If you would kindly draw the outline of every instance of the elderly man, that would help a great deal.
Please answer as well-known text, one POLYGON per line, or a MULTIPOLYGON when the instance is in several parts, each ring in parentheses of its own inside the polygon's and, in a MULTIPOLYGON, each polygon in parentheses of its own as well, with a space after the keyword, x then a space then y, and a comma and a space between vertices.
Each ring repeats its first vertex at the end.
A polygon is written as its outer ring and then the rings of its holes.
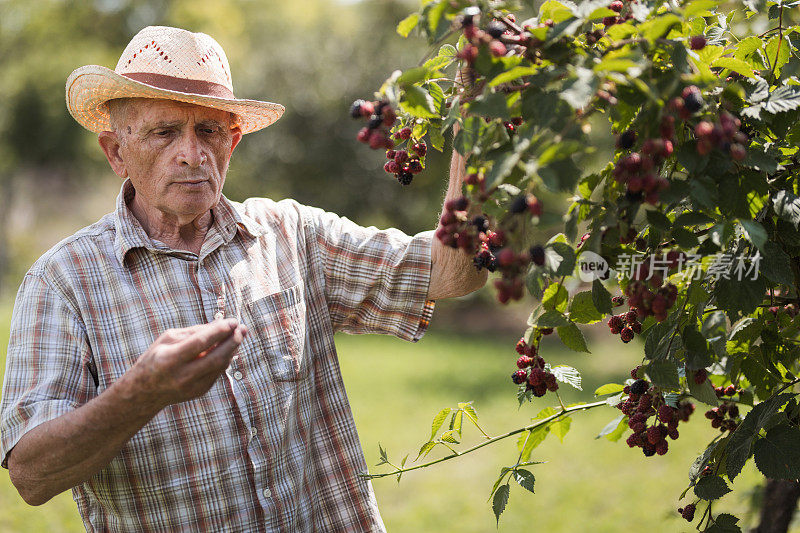
MULTIPOLYGON (((243 135, 265 127, 281 117, 282 105, 234 98, 228 63, 222 48, 209 36, 166 27, 147 27, 134 37, 114 70, 91 65, 75 70, 67 82, 67 107, 81 125, 99 134, 99 143, 115 173, 124 179, 115 210, 52 248, 26 274, 15 303, 0 417, 0 455, 24 501, 37 506, 70 487, 88 531, 383 531, 371 484, 357 476, 366 469, 337 362, 333 332, 385 333, 416 342, 426 331, 436 299, 467 294, 486 283, 465 254, 443 247, 428 231, 412 237, 394 229, 363 228, 339 216, 289 200, 277 202, 256 197, 237 204, 221 194, 231 154, 243 135)), ((464 161, 454 154, 447 198, 460 194, 464 161)))

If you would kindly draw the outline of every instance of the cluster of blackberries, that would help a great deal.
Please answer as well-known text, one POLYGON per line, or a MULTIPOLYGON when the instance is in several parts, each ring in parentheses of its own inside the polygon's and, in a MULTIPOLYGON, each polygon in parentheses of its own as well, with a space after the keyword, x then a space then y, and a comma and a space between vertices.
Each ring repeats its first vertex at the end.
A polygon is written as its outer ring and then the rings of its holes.
POLYGON ((681 517, 690 522, 694 520, 695 511, 697 506, 693 503, 683 508, 678 508, 678 512, 681 516, 681 517))
POLYGON ((397 116, 389 103, 385 101, 379 101, 373 102, 359 99, 354 102, 351 106, 350 113, 353 118, 360 118, 368 120, 368 125, 360 130, 357 135, 357 140, 367 144, 373 149, 385 148, 390 149, 394 147, 394 143, 389 136, 389 131, 396 120, 397 116))
MULTIPOLYGON (((512 381, 516 384, 520 385, 526 383, 526 389, 531 391, 535 397, 541 397, 545 395, 547 391, 553 392, 558 390, 558 385, 555 375, 545 369, 545 361, 542 357, 538 355, 538 350, 536 346, 527 343, 524 338, 521 338, 516 345, 516 352, 521 355, 517 360, 517 367, 520 369, 512 374, 512 381)), ((544 328, 539 330, 543 334, 552 333, 552 328, 544 328)))
POLYGON ((796 304, 791 303, 783 306, 771 306, 767 310, 777 317, 781 311, 785 312, 789 317, 794 318, 798 313, 798 309, 796 304))
POLYGON ((695 113, 701 110, 705 104, 701 91, 697 86, 691 85, 683 89, 680 97, 676 97, 670 100, 669 105, 670 110, 678 114, 681 119, 686 120, 690 118, 695 113))
POLYGON ((516 117, 509 121, 503 121, 503 124, 508 134, 512 135, 516 133, 516 128, 521 125, 525 121, 520 117, 516 117))
POLYGON ((634 334, 642 333, 642 324, 639 322, 637 312, 633 307, 628 312, 617 315, 612 315, 608 321, 608 325, 612 334, 619 334, 621 339, 624 343, 628 343, 634 338, 634 334))
MULTIPOLYGON (((616 181, 626 186, 626 197, 632 201, 644 201, 654 206, 659 200, 659 193, 669 187, 669 181, 659 176, 658 169, 665 159, 673 154, 675 138, 674 117, 665 114, 660 121, 660 138, 646 139, 643 143, 639 151, 635 151, 620 157, 616 164, 612 174, 616 181)), ((616 145, 623 150, 631 150, 636 143, 637 136, 634 130, 627 130, 618 137, 616 145)), ((629 243, 635 235, 628 239, 629 243)))
POLYGON ((648 316, 653 316, 656 320, 660 322, 666 319, 669 310, 675 303, 678 294, 677 287, 671 283, 652 291, 645 282, 635 280, 630 282, 626 288, 625 292, 632 310, 635 310, 637 316, 641 322, 648 316))
POLYGON ((739 410, 737 405, 731 402, 723 401, 720 405, 709 410, 705 413, 705 417, 710 420, 713 428, 718 429, 722 432, 729 431, 733 432, 738 426, 741 421, 739 417, 739 410))
POLYGON ((446 201, 444 207, 444 211, 440 218, 440 224, 434 235, 445 245, 454 248, 461 248, 466 252, 471 254, 475 252, 474 236, 470 234, 469 230, 468 217, 469 199, 463 196, 446 201))
POLYGON ((668 448, 667 436, 674 441, 679 437, 678 426, 679 422, 686 422, 695 409, 692 403, 683 401, 675 408, 667 404, 662 394, 652 387, 645 379, 637 378, 640 368, 631 371, 631 375, 634 380, 630 385, 626 385, 623 392, 628 395, 627 399, 617 405, 618 409, 628 416, 628 424, 633 432, 626 441, 629 447, 637 447, 641 448, 645 456, 662 455, 667 454, 668 448), (651 425, 647 422, 650 417, 656 417, 651 425))
MULTIPOLYGON (((531 261, 534 254, 531 253, 534 247, 529 250, 518 252, 508 246, 501 249, 496 252, 497 266, 502 274, 501 278, 495 280, 494 285, 498 292, 497 297, 499 302, 504 304, 511 300, 518 300, 523 297, 525 285, 524 282, 524 276, 531 261)), ((542 248, 541 252, 542 262, 544 257, 544 251, 542 248)), ((537 258, 539 256, 538 249, 536 251, 537 258)))
POLYGON ((633 18, 633 16, 629 5, 636 2, 636 0, 631 1, 625 0, 613 0, 607 7, 619 15, 604 17, 602 22, 606 27, 622 23, 633 18))
MULTIPOLYGON (((384 169, 387 173, 394 174, 397 180, 403 185, 407 185, 411 183, 414 175, 422 171, 424 169, 421 158, 424 158, 427 150, 427 145, 422 141, 418 141, 411 145, 412 154, 405 150, 388 149, 385 156, 390 160, 384 165, 384 169)), ((408 131, 410 136, 410 128, 404 128, 397 133, 408 131)))
POLYGON ((461 25, 464 36, 468 42, 458 53, 457 57, 466 61, 469 65, 473 64, 478 55, 480 46, 487 46, 491 54, 496 57, 503 57, 509 50, 501 39, 505 35, 509 35, 512 33, 504 23, 498 20, 493 20, 488 23, 484 29, 478 28, 476 17, 471 11, 461 16, 461 25))
POLYGON ((746 156, 747 135, 740 131, 741 121, 726 111, 720 114, 719 120, 713 123, 707 120, 699 121, 694 129, 696 141, 696 150, 701 155, 706 155, 716 148, 730 155, 733 160, 742 161, 746 156))
POLYGON ((734 385, 732 384, 725 387, 719 386, 721 387, 715 387, 714 390, 717 398, 721 398, 723 396, 727 396, 732 397, 738 393, 739 389, 734 385))

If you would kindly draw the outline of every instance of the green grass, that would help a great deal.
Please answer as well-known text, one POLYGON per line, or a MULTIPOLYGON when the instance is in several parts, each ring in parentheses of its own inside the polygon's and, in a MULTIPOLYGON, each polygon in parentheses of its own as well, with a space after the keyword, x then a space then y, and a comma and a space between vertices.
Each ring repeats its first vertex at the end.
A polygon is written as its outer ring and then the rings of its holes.
MULTIPOLYGON (((494 435, 525 425, 540 409, 553 403, 552 394, 518 408, 515 389, 508 378, 515 364, 514 338, 487 339, 451 335, 433 330, 416 345, 381 336, 337 336, 342 369, 368 465, 376 472, 379 440, 395 460, 411 453, 410 461, 430 434, 430 420, 439 409, 473 399, 483 428, 494 435)), ((534 453, 533 459, 548 462, 532 467, 536 480, 536 494, 530 494, 514 484, 506 513, 501 517, 499 531, 518 531, 527 528, 550 532, 617 532, 632 524, 651 532, 692 531, 691 526, 676 516, 677 497, 687 484, 687 469, 706 441, 715 436, 699 408, 691 423, 680 426, 681 438, 673 443, 667 456, 647 459, 624 444, 593 439, 599 430, 619 412, 607 407, 573 415, 572 428, 562 445, 552 434, 534 453)), ((516 438, 511 438, 461 458, 405 474, 399 485, 391 476, 373 481, 382 514, 389 532, 457 531, 461 533, 497 531, 488 499, 489 491, 501 467, 516 461, 516 438)), ((593 401, 591 391, 601 384, 622 379, 641 357, 638 344, 624 345, 609 337, 607 342, 591 342, 593 355, 567 353, 555 338, 545 338, 542 354, 549 362, 575 365, 584 375, 584 393, 562 387, 565 402, 593 401)), ((4 470, 0 475, 0 532, 61 532, 84 531, 69 491, 38 508, 29 507, 20 499, 4 470)), ((747 490, 758 480, 758 474, 749 464, 733 486, 738 490, 720 500, 719 509, 745 514, 747 490)), ((6 347, 10 306, 0 307, 0 346, 6 347)), ((477 430, 466 430, 465 445, 481 441, 477 430)), ((4 360, 5 349, 0 352, 0 364, 4 360)), ((429 457, 442 456, 436 450, 429 457)))

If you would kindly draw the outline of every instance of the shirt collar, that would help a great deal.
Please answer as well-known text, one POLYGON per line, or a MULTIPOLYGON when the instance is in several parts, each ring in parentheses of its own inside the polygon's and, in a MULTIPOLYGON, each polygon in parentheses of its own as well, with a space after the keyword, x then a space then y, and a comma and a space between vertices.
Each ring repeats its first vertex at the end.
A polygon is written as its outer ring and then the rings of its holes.
MULTIPOLYGON (((167 252, 171 250, 157 241, 153 241, 146 233, 141 224, 131 211, 128 204, 135 194, 135 190, 129 178, 123 182, 116 200, 115 219, 115 251, 119 262, 123 263, 127 252, 135 248, 143 248, 153 251, 167 252)), ((241 210, 241 204, 229 200, 222 194, 220 200, 212 209, 214 221, 206 238, 216 229, 225 244, 231 242, 241 230, 242 236, 260 237, 264 232, 263 227, 241 210)))

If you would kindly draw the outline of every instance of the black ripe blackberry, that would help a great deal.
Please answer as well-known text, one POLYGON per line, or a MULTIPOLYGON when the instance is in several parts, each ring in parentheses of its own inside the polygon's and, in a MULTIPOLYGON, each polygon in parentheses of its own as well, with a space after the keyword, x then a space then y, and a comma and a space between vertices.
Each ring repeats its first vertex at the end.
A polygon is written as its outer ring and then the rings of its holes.
POLYGON ((403 185, 408 185, 412 182, 413 178, 413 174, 410 172, 403 170, 397 174, 397 178, 399 182, 403 185))
POLYGON ((509 208, 509 211, 516 214, 524 212, 527 208, 527 200, 524 194, 515 198, 512 202, 509 208))
POLYGON ((640 202, 643 200, 644 196, 643 192, 641 191, 634 192, 628 189, 625 194, 625 199, 631 202, 640 202))
POLYGON ((622 133, 619 137, 617 141, 617 146, 622 149, 625 150, 632 148, 636 141, 637 136, 634 130, 629 129, 622 133))
POLYGON ((352 103, 350 110, 350 114, 352 118, 357 118, 361 117, 361 111, 362 105, 366 102, 361 99, 357 99, 352 103))
POLYGON ((493 39, 498 39, 502 36, 506 29, 505 25, 499 21, 493 20, 488 23, 488 24, 485 30, 493 39))
POLYGON ((472 223, 476 228, 480 232, 486 232, 489 228, 489 221, 483 215, 478 215, 473 218, 472 223))
POLYGON ((646 380, 642 379, 637 379, 631 386, 631 393, 639 395, 643 394, 649 389, 649 384, 646 380))
POLYGON ((378 128, 381 124, 383 120, 383 117, 379 115, 372 115, 369 120, 368 127, 370 129, 374 129, 378 128))
POLYGON ((531 259, 533 263, 539 266, 543 265, 545 261, 545 251, 543 247, 539 245, 536 245, 531 247, 529 251, 531 259))

